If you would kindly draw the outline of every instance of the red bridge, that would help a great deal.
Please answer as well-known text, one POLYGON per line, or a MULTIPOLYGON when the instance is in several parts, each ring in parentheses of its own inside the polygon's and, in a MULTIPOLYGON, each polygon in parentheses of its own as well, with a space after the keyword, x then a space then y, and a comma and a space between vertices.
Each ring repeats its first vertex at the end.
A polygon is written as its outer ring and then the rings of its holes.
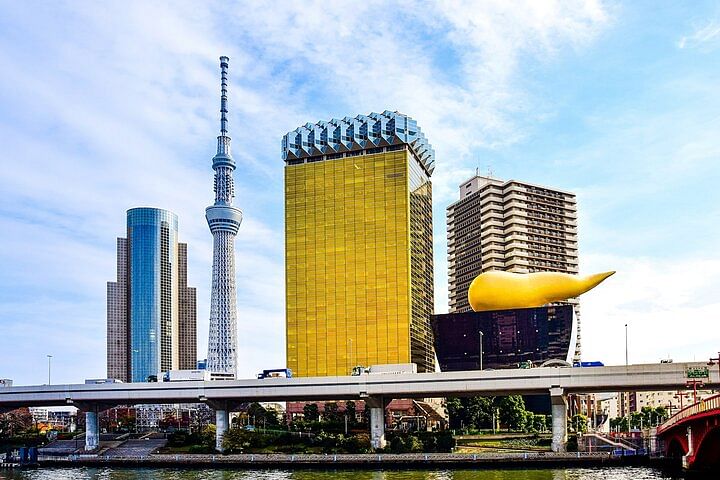
POLYGON ((682 458, 683 468, 696 470, 715 469, 720 468, 720 395, 716 395, 685 408, 674 415, 657 429, 657 436, 662 442, 666 457, 682 458))

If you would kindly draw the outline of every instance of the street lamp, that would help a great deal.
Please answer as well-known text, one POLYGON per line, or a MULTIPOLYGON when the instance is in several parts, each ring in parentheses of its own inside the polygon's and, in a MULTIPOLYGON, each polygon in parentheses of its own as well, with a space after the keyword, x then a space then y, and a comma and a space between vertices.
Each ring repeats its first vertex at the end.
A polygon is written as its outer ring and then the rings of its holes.
POLYGON ((349 340, 348 338, 349 357, 351 370, 351 372, 354 367, 353 362, 353 351, 352 353, 353 341, 351 337, 349 340))
POLYGON ((700 380, 697 379, 687 380, 686 385, 689 388, 692 384, 693 392, 693 404, 697 403, 697 387, 700 386, 701 388, 704 387, 704 383, 700 380))
POLYGON ((680 410, 683 410, 683 398, 688 398, 688 394, 686 392, 682 391, 676 391, 676 393, 674 396, 674 398, 679 399, 680 403, 680 410))
POLYGON ((48 354, 47 356, 46 354, 48 361, 48 385, 52 384, 51 383, 51 360, 53 356, 48 354))
POLYGON ((628 358, 628 325, 627 323, 623 326, 625 326, 625 357, 626 365, 627 367, 629 363, 628 358))
POLYGON ((480 338, 479 341, 479 369, 483 371, 483 337, 484 335, 482 331, 479 331, 480 338))
POLYGON ((712 366, 716 364, 718 365, 719 376, 720 374, 720 352, 718 352, 718 357, 709 359, 708 366, 712 366))

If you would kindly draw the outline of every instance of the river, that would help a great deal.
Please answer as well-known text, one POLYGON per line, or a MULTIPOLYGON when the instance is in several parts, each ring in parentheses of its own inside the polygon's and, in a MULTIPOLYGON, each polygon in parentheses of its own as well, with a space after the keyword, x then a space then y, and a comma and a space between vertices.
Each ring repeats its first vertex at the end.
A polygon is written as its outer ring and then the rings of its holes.
POLYGON ((170 480, 370 480, 636 480, 681 478, 672 476, 658 469, 643 467, 632 467, 548 469, 518 470, 514 469, 504 470, 392 470, 381 471, 361 470, 294 470, 254 470, 208 469, 204 470, 96 468, 81 467, 83 468, 50 468, 20 471, 0 471, 0 479, 5 480, 143 480, 147 479, 170 480))

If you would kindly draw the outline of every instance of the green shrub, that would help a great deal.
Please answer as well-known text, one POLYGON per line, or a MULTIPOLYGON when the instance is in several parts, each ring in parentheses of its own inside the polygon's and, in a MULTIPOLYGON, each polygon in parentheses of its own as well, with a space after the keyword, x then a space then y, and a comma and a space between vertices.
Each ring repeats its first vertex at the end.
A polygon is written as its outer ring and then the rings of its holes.
POLYGON ((188 436, 187 432, 181 431, 176 431, 169 436, 167 445, 170 447, 180 447, 188 445, 188 436))
POLYGON ((227 430, 223 436, 222 444, 225 452, 230 453, 241 453, 251 446, 251 439, 250 434, 252 433, 240 428, 232 428, 227 430))
POLYGON ((437 452, 438 450, 438 446, 437 435, 433 434, 424 434, 420 436, 420 441, 422 441, 423 447, 423 451, 428 453, 437 452))
POLYGON ((405 453, 405 444, 403 438, 399 436, 394 436, 391 440, 389 445, 391 453, 397 453, 395 454, 405 453))
POLYGON ((578 444, 577 435, 573 435, 568 437, 568 439, 566 448, 568 452, 574 452, 578 451, 578 444))
POLYGON ((446 431, 436 433, 437 443, 437 452, 444 453, 450 453, 456 445, 456 441, 451 432, 446 431))
POLYGON ((346 438, 344 444, 344 448, 347 453, 368 453, 372 451, 369 435, 367 434, 358 434, 346 438))
POLYGON ((415 452, 423 452, 423 444, 416 436, 410 435, 404 440, 405 453, 415 452))
POLYGON ((208 446, 204 445, 193 445, 188 448, 188 453, 197 454, 212 453, 214 450, 214 448, 209 448, 208 446))

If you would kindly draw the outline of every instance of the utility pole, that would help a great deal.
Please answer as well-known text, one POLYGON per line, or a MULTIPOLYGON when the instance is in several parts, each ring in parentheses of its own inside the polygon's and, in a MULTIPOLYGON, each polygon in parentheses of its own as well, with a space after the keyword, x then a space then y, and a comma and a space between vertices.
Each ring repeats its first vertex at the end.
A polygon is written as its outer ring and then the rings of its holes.
POLYGON ((718 352, 718 357, 709 359, 708 366, 712 366, 716 364, 718 365, 719 379, 720 377, 720 352, 718 352))
POLYGON ((53 356, 48 354, 47 356, 46 354, 48 361, 48 385, 52 384, 51 383, 51 360, 53 356))
POLYGON ((628 325, 626 322, 625 327, 625 363, 627 367, 629 363, 628 358, 628 325))

